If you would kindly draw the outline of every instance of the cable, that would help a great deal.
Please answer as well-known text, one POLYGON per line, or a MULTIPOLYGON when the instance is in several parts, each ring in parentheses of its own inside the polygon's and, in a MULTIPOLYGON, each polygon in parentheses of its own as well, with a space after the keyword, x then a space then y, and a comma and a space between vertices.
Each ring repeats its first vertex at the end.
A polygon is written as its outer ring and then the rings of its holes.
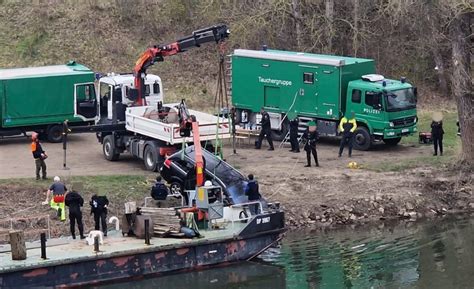
POLYGON ((280 128, 282 124, 287 117, 288 113, 290 112, 294 105, 297 97, 298 95, 298 90, 295 94, 293 101, 287 112, 284 116, 279 124, 279 126, 280 128))

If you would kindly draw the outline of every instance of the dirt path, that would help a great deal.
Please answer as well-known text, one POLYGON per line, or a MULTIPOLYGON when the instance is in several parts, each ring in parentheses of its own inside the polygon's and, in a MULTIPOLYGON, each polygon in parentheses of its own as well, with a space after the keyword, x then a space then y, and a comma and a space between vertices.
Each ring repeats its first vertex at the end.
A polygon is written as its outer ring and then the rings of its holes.
MULTIPOLYGON (((49 157, 46 159, 48 176, 52 177, 55 175, 63 176, 76 175, 84 175, 139 174, 143 174, 143 162, 126 155, 121 156, 120 161, 116 162, 111 162, 104 159, 102 152, 102 146, 97 140, 94 134, 79 134, 69 136, 67 155, 67 166, 71 169, 67 170, 63 170, 63 149, 61 143, 54 143, 42 142, 43 148, 47 153, 49 157)), ((3 179, 35 176, 35 166, 30 149, 30 140, 23 137, 21 138, 0 139, 0 178, 3 179)))

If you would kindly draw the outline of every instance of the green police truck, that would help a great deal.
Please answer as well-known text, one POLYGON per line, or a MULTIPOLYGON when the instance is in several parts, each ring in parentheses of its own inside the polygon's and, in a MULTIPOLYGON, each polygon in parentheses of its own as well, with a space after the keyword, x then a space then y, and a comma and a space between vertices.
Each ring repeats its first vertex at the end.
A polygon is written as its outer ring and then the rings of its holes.
POLYGON ((316 121, 320 135, 327 136, 338 136, 338 123, 343 116, 354 112, 359 126, 355 132, 354 147, 360 150, 368 150, 375 141, 383 141, 390 145, 397 145, 401 137, 416 132, 417 128, 416 102, 417 90, 403 78, 399 80, 387 79, 375 73, 375 62, 371 59, 356 58, 274 50, 253 50, 237 49, 231 56, 232 71, 231 76, 232 102, 236 110, 236 122, 245 127, 251 127, 259 122, 260 115, 259 111, 263 107, 270 115, 274 140, 282 140, 288 135, 288 114, 300 116, 300 126, 311 120, 316 121))
POLYGON ((82 125, 95 122, 98 109, 94 86, 95 73, 86 67, 72 61, 64 65, 7 69, 0 69, 0 136, 8 136, 24 134, 28 131, 40 132, 40 136, 52 142, 60 142, 62 138, 62 122, 68 120, 70 125, 82 125))

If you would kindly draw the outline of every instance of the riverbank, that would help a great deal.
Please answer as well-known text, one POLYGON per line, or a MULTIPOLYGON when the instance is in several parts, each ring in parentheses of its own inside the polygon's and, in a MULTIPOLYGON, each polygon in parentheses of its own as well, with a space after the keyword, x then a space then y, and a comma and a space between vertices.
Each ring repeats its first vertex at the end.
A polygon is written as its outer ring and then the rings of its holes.
MULTIPOLYGON (((298 154, 288 152, 289 145, 285 144, 273 151, 267 151, 265 145, 260 151, 252 147, 253 140, 242 140, 237 145, 237 154, 233 154, 231 145, 225 140, 224 153, 226 161, 244 174, 254 174, 259 183, 262 194, 268 200, 281 203, 286 212, 286 220, 289 228, 310 227, 331 227, 352 224, 362 224, 379 220, 399 218, 413 220, 418 218, 472 210, 474 206, 473 191, 473 178, 469 170, 461 170, 456 164, 460 146, 459 140, 456 134, 455 113, 445 113, 445 150, 443 156, 432 156, 432 146, 418 143, 417 136, 407 137, 396 147, 379 144, 369 151, 354 151, 350 159, 345 151, 342 158, 337 157, 338 139, 321 139, 318 149, 320 167, 305 168, 306 156, 304 151, 298 154), (348 162, 357 162, 357 168, 348 168, 348 162)), ((142 161, 126 157, 117 162, 109 162, 103 159, 101 147, 91 134, 71 136, 68 164, 71 170, 62 170, 62 144, 45 144, 48 155, 49 176, 60 175, 68 186, 80 191, 87 202, 94 193, 106 193, 111 202, 109 215, 120 215, 123 211, 123 202, 134 201, 141 205, 148 194, 156 174, 144 171, 142 161)), ((34 170, 27 139, 3 140, 0 155, 0 219, 51 215, 53 236, 68 235, 68 226, 54 219, 54 214, 48 206, 41 205, 51 181, 36 181, 31 177, 34 170)), ((419 131, 428 131, 430 113, 420 112, 419 131)), ((85 228, 92 228, 93 222, 86 203, 84 212, 85 228)))

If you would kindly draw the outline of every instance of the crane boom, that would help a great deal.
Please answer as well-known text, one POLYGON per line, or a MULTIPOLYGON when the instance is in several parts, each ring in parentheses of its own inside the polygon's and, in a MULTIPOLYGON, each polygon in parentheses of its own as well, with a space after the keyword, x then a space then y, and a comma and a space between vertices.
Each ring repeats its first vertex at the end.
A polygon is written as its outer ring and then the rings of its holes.
POLYGON ((226 24, 220 24, 194 31, 192 34, 172 43, 164 45, 156 45, 147 49, 140 57, 137 61, 134 68, 134 85, 136 90, 136 98, 135 103, 138 105, 144 105, 145 103, 144 93, 145 89, 144 79, 146 75, 146 69, 158 61, 163 61, 165 56, 169 56, 184 52, 193 47, 200 47, 200 45, 209 42, 214 42, 218 43, 229 37, 230 32, 226 24))

